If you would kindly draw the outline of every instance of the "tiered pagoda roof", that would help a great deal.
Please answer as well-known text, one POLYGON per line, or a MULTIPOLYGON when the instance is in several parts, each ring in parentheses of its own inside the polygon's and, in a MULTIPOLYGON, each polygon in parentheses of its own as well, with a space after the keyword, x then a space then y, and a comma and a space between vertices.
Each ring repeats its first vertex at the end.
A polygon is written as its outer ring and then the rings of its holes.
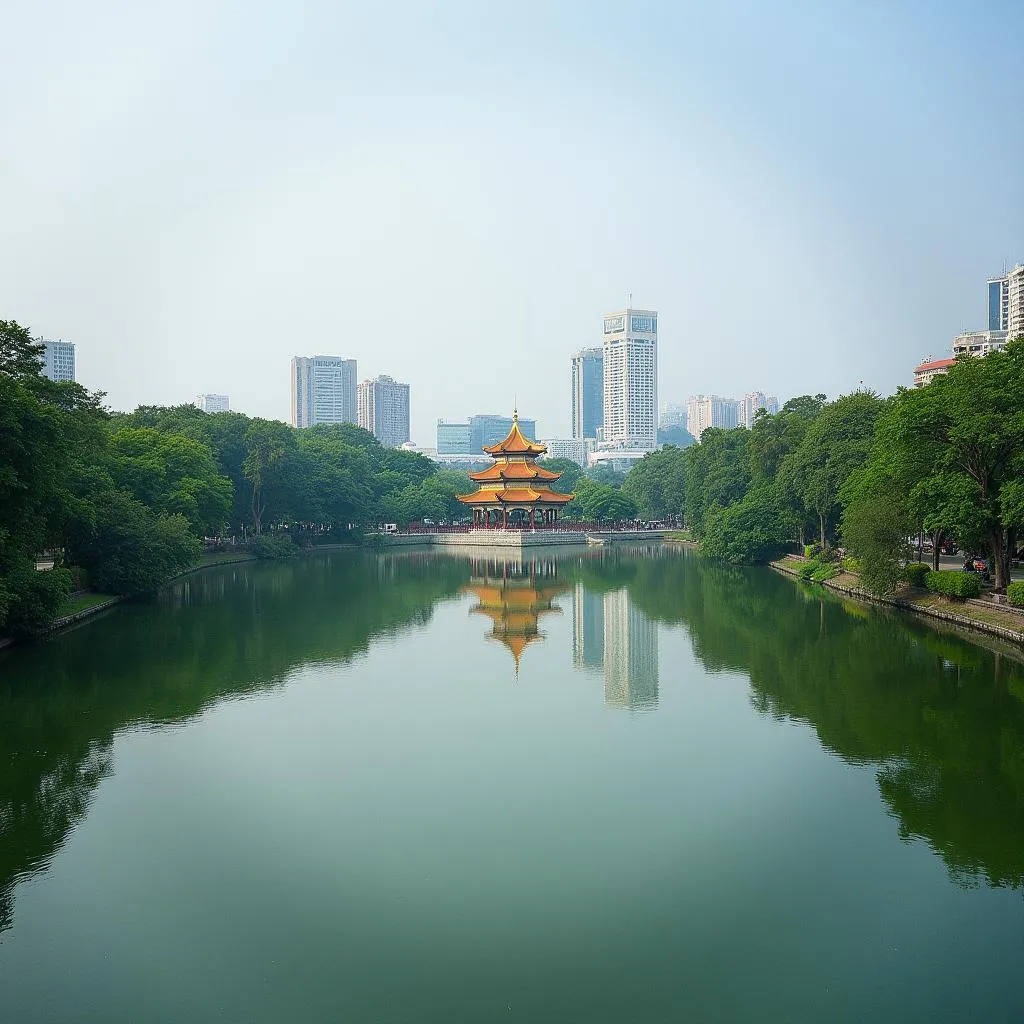
POLYGON ((501 510, 506 511, 513 507, 523 509, 556 509, 569 503, 575 495, 553 491, 550 484, 561 476, 536 463, 537 458, 547 452, 546 446, 529 439, 522 433, 515 413, 510 431, 505 439, 497 444, 482 449, 496 460, 493 465, 482 471, 469 474, 470 478, 479 484, 478 490, 469 495, 459 496, 460 501, 476 508, 501 510))
POLYGON ((493 622, 490 638, 498 641, 512 652, 517 675, 522 654, 529 644, 543 639, 538 620, 542 614, 562 612, 553 602, 557 596, 569 589, 567 585, 556 581, 536 581, 529 578, 512 580, 511 579, 476 578, 462 589, 477 596, 478 602, 469 612, 485 616, 493 622))

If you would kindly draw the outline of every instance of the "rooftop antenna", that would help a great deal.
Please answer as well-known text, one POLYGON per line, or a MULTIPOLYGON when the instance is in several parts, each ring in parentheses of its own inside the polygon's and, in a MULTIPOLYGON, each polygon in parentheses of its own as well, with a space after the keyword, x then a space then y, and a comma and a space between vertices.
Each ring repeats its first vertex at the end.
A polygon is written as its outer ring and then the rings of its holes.
POLYGON ((628 295, 627 308, 630 309, 632 308, 632 292, 628 290, 628 295))

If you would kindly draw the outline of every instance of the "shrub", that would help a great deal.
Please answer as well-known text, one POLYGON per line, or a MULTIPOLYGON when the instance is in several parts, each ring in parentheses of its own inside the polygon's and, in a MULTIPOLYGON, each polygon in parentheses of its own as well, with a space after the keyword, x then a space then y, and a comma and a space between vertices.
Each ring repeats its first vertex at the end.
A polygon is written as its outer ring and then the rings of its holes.
POLYGON ((1010 605, 1014 607, 1024 607, 1024 582, 1015 582, 1008 585, 1006 591, 1010 605))
POLYGON ((91 584, 99 592, 129 596, 155 591, 175 575, 196 562, 201 544, 191 533, 187 520, 183 516, 158 513, 123 491, 105 491, 95 497, 91 518, 76 520, 69 526, 67 547, 71 561, 87 570, 91 584))
POLYGON ((903 576, 907 583, 915 587, 925 587, 927 578, 932 571, 930 567, 927 563, 916 563, 912 562, 907 564, 903 570, 903 576))
POLYGON ((842 568, 844 571, 856 574, 860 574, 861 570, 861 564, 859 560, 852 556, 847 556, 842 559, 841 564, 842 568))
POLYGON ((954 600, 962 600, 979 597, 981 589, 981 582, 978 576, 972 573, 944 570, 940 571, 928 571, 926 578, 926 585, 928 589, 954 600))
POLYGON ((73 576, 68 570, 57 568, 38 572, 33 561, 19 563, 4 581, 12 588, 5 605, 4 630, 15 636, 22 637, 30 636, 45 630, 53 621, 60 606, 73 590, 73 576))
POLYGON ((838 574, 838 570, 834 564, 822 564, 810 575, 811 582, 822 583, 833 578, 838 574))
POLYGON ((809 580, 814 572, 818 571, 823 565, 816 559, 810 558, 797 568, 797 573, 800 578, 805 580, 809 580))
POLYGON ((804 544, 804 557, 810 559, 816 558, 822 551, 821 544, 815 543, 813 544, 804 544))
POLYGON ((756 564, 768 562, 785 550, 789 531, 785 517, 772 493, 765 488, 752 490, 741 500, 725 508, 713 506, 707 514, 704 535, 701 542, 701 554, 705 557, 732 564, 756 564))
POLYGON ((265 560, 288 557, 296 553, 298 549, 289 536, 283 535, 262 534, 251 543, 251 550, 258 559, 265 560))

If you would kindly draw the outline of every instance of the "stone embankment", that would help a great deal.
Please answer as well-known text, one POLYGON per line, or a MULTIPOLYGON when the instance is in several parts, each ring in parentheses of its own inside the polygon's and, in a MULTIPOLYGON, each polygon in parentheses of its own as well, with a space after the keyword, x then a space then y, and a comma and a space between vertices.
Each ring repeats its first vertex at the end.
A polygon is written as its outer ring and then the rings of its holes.
MULTIPOLYGON (((894 596, 877 596, 862 588, 857 574, 844 571, 834 578, 819 585, 842 594, 867 602, 885 605, 946 622, 959 627, 982 632, 1024 646, 1024 613, 1003 605, 995 605, 989 602, 971 600, 954 604, 944 598, 930 592, 909 588, 894 596)), ((799 568, 806 560, 795 555, 790 555, 771 564, 773 568, 792 576, 798 576, 799 568)))
POLYGON ((479 529, 466 532, 398 534, 377 534, 381 546, 385 548, 430 546, 448 549, 494 548, 505 548, 515 550, 537 547, 581 547, 595 543, 611 543, 623 541, 661 541, 664 537, 664 531, 596 531, 592 532, 576 531, 512 531, 479 529))

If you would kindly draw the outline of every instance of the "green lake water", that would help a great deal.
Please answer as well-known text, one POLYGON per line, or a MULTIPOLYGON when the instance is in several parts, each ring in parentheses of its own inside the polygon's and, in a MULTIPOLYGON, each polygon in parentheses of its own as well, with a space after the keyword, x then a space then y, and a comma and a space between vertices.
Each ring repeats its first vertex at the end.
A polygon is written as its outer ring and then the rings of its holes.
POLYGON ((153 602, 124 605, 47 643, 0 653, 0 1022, 333 1022, 1022 1021, 1024 1014, 1024 670, 1014 656, 885 612, 834 599, 766 570, 742 572, 707 565, 679 550, 601 549, 516 563, 415 553, 342 553, 208 570, 185 578, 153 602))

